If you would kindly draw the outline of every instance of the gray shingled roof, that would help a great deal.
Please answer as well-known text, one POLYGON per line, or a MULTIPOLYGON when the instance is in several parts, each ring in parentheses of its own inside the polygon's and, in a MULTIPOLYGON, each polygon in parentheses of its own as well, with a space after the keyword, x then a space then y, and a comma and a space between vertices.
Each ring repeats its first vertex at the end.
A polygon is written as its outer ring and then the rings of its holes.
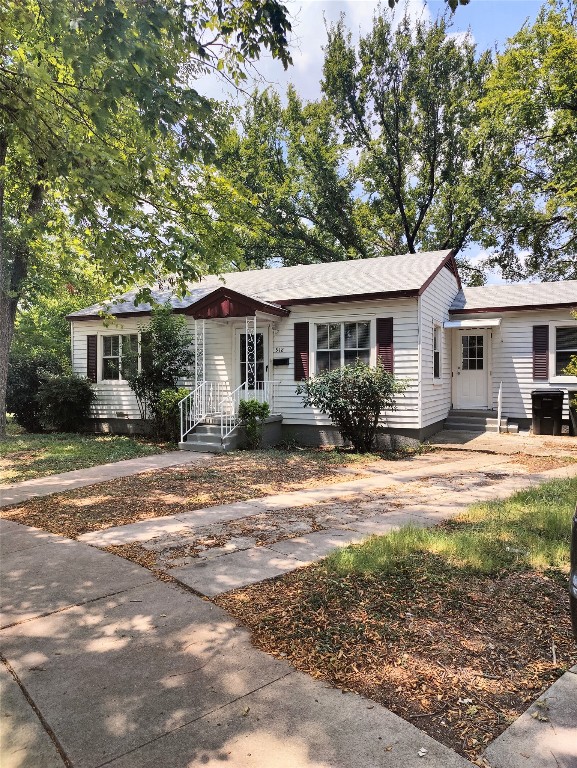
POLYGON ((561 304, 577 306, 577 280, 560 282, 512 284, 500 285, 486 285, 478 287, 466 287, 462 289, 455 299, 450 310, 453 313, 463 312, 486 311, 492 308, 499 310, 506 308, 536 308, 561 304))
MULTIPOLYGON (((356 260, 228 273, 220 277, 210 276, 191 286, 188 294, 181 299, 176 298, 171 291, 154 288, 152 292, 154 299, 160 303, 170 302, 174 309, 187 308, 218 288, 224 285, 247 296, 273 305, 277 302, 294 301, 387 292, 418 291, 449 255, 449 250, 356 260)), ((134 304, 136 291, 131 291, 104 305, 95 305, 73 313, 69 317, 93 316, 106 309, 112 314, 150 311, 150 304, 134 304)))

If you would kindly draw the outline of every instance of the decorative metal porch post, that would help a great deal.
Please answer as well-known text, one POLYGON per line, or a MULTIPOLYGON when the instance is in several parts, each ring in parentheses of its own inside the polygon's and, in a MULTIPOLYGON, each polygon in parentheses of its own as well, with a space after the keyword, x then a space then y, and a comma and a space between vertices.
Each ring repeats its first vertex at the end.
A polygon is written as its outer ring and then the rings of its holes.
POLYGON ((245 380, 245 398, 248 399, 248 393, 249 389, 256 390, 256 375, 257 371, 256 358, 256 314, 251 318, 245 316, 245 346, 246 373, 245 380))

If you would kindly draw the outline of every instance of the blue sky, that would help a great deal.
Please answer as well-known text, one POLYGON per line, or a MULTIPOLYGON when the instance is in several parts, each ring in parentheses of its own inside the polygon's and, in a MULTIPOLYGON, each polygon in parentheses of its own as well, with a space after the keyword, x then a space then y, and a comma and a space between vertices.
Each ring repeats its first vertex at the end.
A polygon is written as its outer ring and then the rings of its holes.
MULTIPOLYGON (((285 73, 281 64, 265 56, 257 63, 253 76, 244 87, 248 92, 255 86, 263 87, 269 84, 284 94, 287 84, 292 83, 304 99, 316 99, 320 94, 319 84, 322 74, 323 52, 322 48, 326 41, 325 24, 336 20, 344 13, 347 25, 355 38, 371 29, 372 17, 380 4, 375 0, 284 0, 290 12, 293 29, 290 39, 293 64, 285 73)), ((464 33, 469 31, 480 49, 494 48, 503 49, 507 40, 527 21, 533 22, 544 0, 470 0, 469 5, 458 7, 453 17, 452 33, 464 33)), ((445 0, 409 0, 400 3, 395 12, 398 16, 403 13, 405 5, 412 16, 435 17, 447 9, 445 0)), ((199 90, 215 98, 243 102, 243 93, 235 93, 216 76, 209 76, 198 82, 199 90)), ((472 245, 465 253, 474 262, 482 260, 484 256, 479 247, 472 245)), ((502 283, 499 273, 488 274, 489 283, 502 283)))

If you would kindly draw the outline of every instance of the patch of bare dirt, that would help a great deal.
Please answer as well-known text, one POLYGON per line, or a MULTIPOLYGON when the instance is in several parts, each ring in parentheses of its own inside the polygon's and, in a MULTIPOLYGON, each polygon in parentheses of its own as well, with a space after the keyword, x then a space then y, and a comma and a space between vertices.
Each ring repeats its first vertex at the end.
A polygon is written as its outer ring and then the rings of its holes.
POLYGON ((511 463, 520 464, 531 473, 537 473, 559 468, 574 464, 576 460, 572 457, 560 456, 537 456, 529 454, 517 454, 511 457, 511 463))

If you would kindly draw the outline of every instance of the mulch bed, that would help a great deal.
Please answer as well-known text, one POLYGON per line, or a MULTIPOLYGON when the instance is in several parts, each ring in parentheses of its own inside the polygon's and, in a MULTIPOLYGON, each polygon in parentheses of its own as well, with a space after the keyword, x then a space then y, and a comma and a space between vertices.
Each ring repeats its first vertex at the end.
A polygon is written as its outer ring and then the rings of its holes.
MULTIPOLYGON (((485 747, 530 705, 558 677, 577 660, 577 651, 571 633, 565 576, 558 573, 510 572, 495 576, 468 576, 430 554, 404 563, 391 575, 335 575, 320 565, 308 567, 279 578, 222 595, 214 600, 252 630, 254 644, 265 651, 288 661, 297 668, 346 691, 354 691, 380 703, 466 757, 483 765, 481 754, 485 747)), ((545 708, 541 715, 547 728, 545 708)))
MULTIPOLYGON (((265 451, 253 453, 246 452, 217 456, 204 463, 192 466, 168 468, 110 481, 29 501, 22 505, 0 508, 0 517, 74 538, 84 533, 156 517, 180 514, 196 509, 331 483, 350 481, 351 476, 341 471, 348 464, 347 453, 342 453, 342 463, 327 460, 322 451, 312 451, 292 453, 265 451)), ((357 459, 354 466, 361 468, 362 462, 357 459)))

